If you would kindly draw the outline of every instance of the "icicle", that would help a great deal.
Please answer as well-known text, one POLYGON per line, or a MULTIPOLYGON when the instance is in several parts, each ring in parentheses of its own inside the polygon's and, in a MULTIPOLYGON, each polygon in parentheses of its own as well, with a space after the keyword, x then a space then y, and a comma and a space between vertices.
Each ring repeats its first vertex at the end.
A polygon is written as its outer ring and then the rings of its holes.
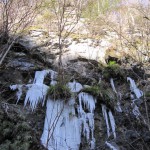
POLYGON ((95 101, 96 101, 94 97, 91 95, 87 93, 82 92, 78 95, 79 99, 80 100, 84 103, 84 107, 88 109, 91 113, 93 113, 95 108, 95 101))
POLYGON ((52 82, 53 80, 54 82, 55 77, 57 74, 55 71, 51 70, 45 70, 41 71, 36 71, 34 81, 33 83, 36 84, 43 84, 45 76, 48 74, 50 74, 52 82))
POLYGON ((106 106, 102 104, 101 107, 102 105, 102 111, 105 122, 106 121, 107 132, 108 138, 110 135, 110 129, 108 121, 108 117, 106 109, 106 106))
POLYGON ((114 137, 115 138, 116 138, 116 134, 115 127, 116 125, 115 124, 114 115, 113 117, 112 113, 110 109, 109 112, 108 112, 111 126, 114 137))
POLYGON ((32 110, 33 111, 36 107, 39 102, 40 102, 44 105, 45 100, 48 88, 49 87, 43 84, 34 84, 28 89, 24 103, 24 106, 26 106, 29 101, 30 105, 30 106, 32 110))
POLYGON ((133 107, 132 113, 133 111, 133 113, 136 117, 137 119, 141 114, 139 110, 139 108, 134 102, 130 105, 133 107))
POLYGON ((10 86, 10 89, 13 90, 18 90, 16 94, 17 98, 17 102, 15 103, 18 103, 22 95, 22 86, 24 85, 20 85, 18 84, 19 85, 14 85, 10 86))
POLYGON ((90 145, 90 149, 93 150, 95 149, 95 139, 94 137, 91 141, 90 145))
MULTIPOLYGON (((139 89, 137 87, 134 80, 133 80, 129 77, 127 77, 127 81, 130 81, 130 89, 133 93, 134 91, 134 93, 137 99, 138 98, 139 99, 142 95, 143 97, 143 92, 139 89)), ((134 112, 132 113, 136 116, 137 120, 138 118, 141 114, 139 110, 139 107, 135 104, 134 99, 135 101, 134 95, 131 94, 131 97, 132 101, 131 105, 133 108, 132 112, 134 112)))
POLYGON ((72 92, 78 92, 84 87, 79 83, 78 83, 74 80, 73 82, 69 82, 68 85, 72 92))
POLYGON ((122 99, 121 98, 121 94, 117 92, 115 87, 113 79, 111 78, 110 80, 111 86, 114 92, 116 93, 117 97, 119 97, 121 99, 118 99, 117 106, 115 108, 118 112, 122 112, 122 111, 119 100, 122 99))
POLYGON ((137 98, 141 98, 139 97, 143 96, 143 92, 137 88, 137 87, 134 80, 129 77, 127 77, 127 81, 130 81, 130 90, 133 91, 137 98))
POLYGON ((105 144, 112 150, 119 150, 119 148, 116 144, 114 145, 109 142, 106 141, 105 144), (115 147, 115 145, 116 145, 116 146, 115 147))
POLYGON ((45 70, 41 71, 36 71, 35 76, 33 83, 36 84, 43 84, 45 76, 51 71, 45 70))
POLYGON ((111 85, 111 86, 114 92, 117 94, 117 92, 115 88, 113 79, 112 78, 110 79, 111 85))
POLYGON ((75 111, 74 106, 69 106, 68 104, 64 104, 62 100, 52 101, 54 100, 49 99, 47 102, 47 108, 45 120, 44 129, 41 139, 42 144, 50 150, 56 149, 61 150, 66 150, 73 149, 78 150, 81 140, 80 122, 78 119, 75 115, 75 111))
POLYGON ((82 132, 84 136, 85 136, 87 140, 91 140, 91 148, 92 150, 95 144, 94 133, 94 114, 93 114, 95 107, 95 101, 94 97, 86 93, 83 92, 78 95, 79 99, 79 105, 78 112, 80 121, 81 119, 81 124, 83 124, 83 127, 82 132), (84 110, 84 108, 88 110, 90 112, 86 113, 84 110))

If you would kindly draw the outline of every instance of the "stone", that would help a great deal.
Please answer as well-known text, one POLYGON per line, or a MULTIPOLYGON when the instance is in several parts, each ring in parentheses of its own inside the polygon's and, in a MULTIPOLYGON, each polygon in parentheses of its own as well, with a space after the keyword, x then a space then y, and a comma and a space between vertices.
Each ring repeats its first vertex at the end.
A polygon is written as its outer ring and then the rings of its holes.
POLYGON ((150 144, 150 131, 148 131, 143 134, 143 138, 145 142, 149 142, 150 144))
POLYGON ((137 131, 129 130, 127 130, 125 134, 126 139, 128 140, 132 140, 138 138, 139 135, 138 135, 137 131))
POLYGON ((27 59, 23 58, 17 58, 12 60, 7 64, 7 68, 8 67, 16 68, 20 70, 27 71, 31 69, 34 69, 35 68, 34 64, 28 61, 27 59))

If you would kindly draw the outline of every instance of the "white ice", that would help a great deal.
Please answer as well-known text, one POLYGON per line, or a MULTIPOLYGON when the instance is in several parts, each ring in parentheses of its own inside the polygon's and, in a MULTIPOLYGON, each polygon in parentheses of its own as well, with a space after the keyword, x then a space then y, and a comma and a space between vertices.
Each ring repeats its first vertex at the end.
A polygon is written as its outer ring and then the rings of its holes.
MULTIPOLYGON (((134 91, 134 93, 136 97, 137 98, 141 98, 139 97, 143 96, 143 92, 139 89, 137 87, 134 80, 129 77, 127 77, 127 81, 130 81, 130 89, 133 93, 134 91)), ((132 113, 133 111, 133 113, 136 117, 137 119, 141 114, 139 110, 139 107, 135 104, 134 100, 136 99, 134 97, 131 93, 131 99, 133 100, 131 104, 131 105, 133 108, 132 113)))
POLYGON ((79 105, 78 109, 79 119, 81 120, 81 124, 83 125, 82 133, 86 138, 89 141, 90 140, 91 149, 94 149, 95 142, 94 133, 94 118, 95 102, 96 101, 95 98, 93 96, 87 93, 82 92, 78 95, 79 101, 79 105), (85 110, 86 108, 86 112, 85 110))
POLYGON ((114 83, 113 79, 111 78, 110 80, 111 86, 114 92, 117 94, 117 93, 114 83))
POLYGON ((109 112, 108 112, 111 126, 114 137, 115 139, 116 137, 116 133, 115 129, 116 127, 114 117, 110 109, 109 112))
POLYGON ((116 147, 109 142, 106 141, 105 144, 112 150, 120 150, 118 149, 120 148, 116 147))
POLYGON ((67 104, 63 104, 65 103, 61 100, 54 101, 50 99, 47 102, 47 108, 45 120, 44 129, 41 139, 42 144, 50 150, 55 150, 53 149, 62 150, 69 150, 71 149, 78 150, 81 140, 81 128, 79 119, 77 118, 75 114, 75 110, 73 105, 71 106, 67 104))
MULTIPOLYGON (((94 130, 94 115, 95 103, 96 101, 94 97, 89 94, 81 92, 78 96, 79 104, 77 107, 78 114, 75 113, 75 108, 74 104, 75 104, 77 100, 75 98, 71 98, 66 104, 63 100, 53 100, 49 98, 48 97, 47 103, 47 107, 45 120, 43 133, 41 139, 42 144, 49 150, 57 149, 58 150, 78 150, 80 146, 81 140, 81 135, 85 135, 83 136, 88 140, 90 145, 91 145, 91 149, 94 149, 95 145, 94 130)), ((51 76, 51 83, 49 84, 56 84, 55 77, 57 73, 51 70, 45 70, 41 71, 36 71, 35 76, 33 84, 27 84, 26 87, 28 88, 25 99, 24 104, 25 107, 29 102, 32 111, 37 107, 38 103, 42 103, 44 106, 44 103, 46 99, 47 91, 49 87, 43 83, 46 76, 49 75, 51 76)), ((83 88, 81 84, 74 81, 72 82, 69 82, 68 84, 72 92, 78 92, 83 88)), ((18 89, 18 100, 19 100, 22 94, 22 85, 14 85, 10 87, 13 90, 18 89)))
POLYGON ((36 71, 34 81, 33 83, 36 84, 43 84, 44 80, 44 79, 46 76, 46 75, 50 74, 52 82, 55 78, 55 77, 57 74, 55 71, 51 70, 44 70, 42 71, 36 71))
POLYGON ((132 113, 133 111, 133 113, 136 117, 137 119, 141 114, 139 110, 139 108, 134 102, 130 105, 133 107, 132 113))
POLYGON ((114 84, 114 80, 111 78, 110 80, 111 86, 113 90, 116 94, 118 98, 117 101, 117 105, 115 109, 119 112, 123 112, 122 111, 120 104, 120 101, 118 100, 121 100, 121 93, 117 92, 117 91, 114 84))
POLYGON ((84 87, 82 85, 74 80, 73 82, 69 82, 68 85, 72 92, 78 92, 84 87))
POLYGON ((102 105, 102 111, 105 122, 106 122, 107 132, 108 138, 110 135, 110 129, 108 119, 107 111, 106 110, 106 106, 102 104, 101 107, 102 105))
POLYGON ((91 95, 87 93, 82 92, 77 96, 79 97, 79 101, 82 101, 84 105, 84 108, 87 108, 92 114, 94 111, 95 107, 95 103, 96 99, 91 95))
POLYGON ((143 92, 139 89, 137 87, 134 80, 129 77, 127 77, 127 81, 130 81, 130 90, 133 91, 137 98, 141 98, 139 97, 143 96, 143 92))
POLYGON ((13 90, 18 90, 16 94, 17 98, 17 102, 15 103, 18 103, 22 95, 22 86, 24 85, 20 85, 18 84, 19 85, 14 85, 10 86, 10 89, 13 90))
POLYGON ((49 87, 43 84, 33 84, 28 90, 25 98, 24 105, 24 106, 28 105, 26 104, 29 103, 32 110, 33 111, 36 107, 39 102, 43 103, 42 104, 43 106, 45 101, 48 88, 49 87))
POLYGON ((110 109, 108 113, 107 112, 107 107, 106 106, 102 104, 101 107, 102 105, 102 111, 105 122, 106 122, 107 132, 108 138, 110 135, 110 127, 111 125, 111 128, 114 138, 116 138, 116 134, 115 129, 116 127, 114 117, 110 109), (109 121, 110 119, 110 124, 109 126, 109 121), (108 119, 109 117, 109 120, 108 119))

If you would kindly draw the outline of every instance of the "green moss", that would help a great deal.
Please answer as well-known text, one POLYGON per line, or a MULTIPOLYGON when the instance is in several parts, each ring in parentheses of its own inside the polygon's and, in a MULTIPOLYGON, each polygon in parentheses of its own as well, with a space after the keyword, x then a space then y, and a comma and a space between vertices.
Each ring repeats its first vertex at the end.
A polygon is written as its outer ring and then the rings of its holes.
POLYGON ((82 91, 90 94, 97 97, 97 102, 98 104, 102 104, 102 103, 109 107, 110 108, 114 108, 114 106, 116 102, 117 98, 115 94, 112 89, 108 87, 109 86, 105 84, 107 83, 102 82, 99 84, 94 86, 90 86, 83 89, 82 91))
POLYGON ((101 91, 100 86, 90 86, 85 88, 84 87, 83 92, 89 93, 94 96, 99 96, 101 91))
POLYGON ((150 91, 146 91, 148 92, 145 92, 145 96, 148 97, 150 97, 150 91))
POLYGON ((57 83, 56 85, 50 85, 48 91, 47 92, 47 96, 49 96, 53 99, 67 99, 71 97, 71 92, 69 88, 66 84, 57 83))
POLYGON ((114 61, 110 61, 107 66, 103 69, 103 77, 106 79, 115 78, 119 78, 124 79, 125 77, 125 73, 123 69, 122 70, 119 64, 118 64, 114 61))

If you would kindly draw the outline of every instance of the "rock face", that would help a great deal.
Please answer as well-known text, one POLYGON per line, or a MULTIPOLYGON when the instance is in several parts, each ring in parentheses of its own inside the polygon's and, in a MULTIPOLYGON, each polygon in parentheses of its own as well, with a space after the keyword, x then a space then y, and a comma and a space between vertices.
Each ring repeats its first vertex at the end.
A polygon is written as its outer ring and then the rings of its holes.
MULTIPOLYGON (((95 104, 94 119, 94 126, 95 148, 91 148, 91 143, 82 136, 81 139, 80 150, 99 149, 103 149, 107 150, 111 149, 118 150, 149 149, 150 139, 148 119, 150 112, 145 110, 150 108, 149 93, 150 88, 148 78, 148 71, 146 70, 147 75, 143 77, 144 72, 137 63, 132 67, 129 61, 125 64, 121 64, 119 67, 113 64, 106 67, 102 67, 99 62, 101 62, 106 65, 106 57, 111 56, 117 58, 122 57, 119 55, 115 56, 115 49, 112 50, 110 42, 103 40, 102 41, 82 40, 78 42, 68 38, 64 46, 64 52, 62 57, 65 73, 70 76, 69 81, 75 79, 83 85, 90 86, 101 85, 101 92, 97 99, 97 103, 95 104), (144 98, 141 94, 139 97, 139 90, 144 92, 144 98), (126 80, 127 75, 131 77, 130 82, 126 80), (133 78, 135 81, 134 86, 129 84, 133 83, 133 78), (115 131, 114 129, 113 116, 115 121, 115 131), (121 107, 121 111, 118 111, 117 107, 121 107), (110 79, 114 77, 113 83, 110 79), (106 109, 102 108, 105 104, 106 109), (146 98, 146 105, 144 104, 146 98), (139 81, 139 75, 141 79, 139 81)), ((33 39, 37 39, 43 33, 39 32, 31 32, 33 37, 30 42, 21 40, 19 42, 19 47, 13 47, 6 59, 2 68, 0 68, 0 136, 0 149, 7 150, 11 149, 14 150, 18 149, 29 150, 45 150, 40 143, 40 139, 44 125, 45 112, 45 108, 38 105, 34 113, 33 113, 28 105, 23 109, 23 104, 25 95, 26 87, 22 88, 22 96, 17 105, 15 105, 17 98, 14 91, 13 93, 9 87, 16 84, 23 85, 34 83, 35 72, 47 69, 55 69, 58 63, 59 50, 58 47, 58 41, 54 39, 53 41, 48 42, 48 45, 43 44, 42 47, 38 47, 43 43, 33 44, 33 39)), ((50 78, 46 78, 43 83, 50 82, 50 78)), ((85 106, 83 110, 87 113, 88 111, 85 106)))

